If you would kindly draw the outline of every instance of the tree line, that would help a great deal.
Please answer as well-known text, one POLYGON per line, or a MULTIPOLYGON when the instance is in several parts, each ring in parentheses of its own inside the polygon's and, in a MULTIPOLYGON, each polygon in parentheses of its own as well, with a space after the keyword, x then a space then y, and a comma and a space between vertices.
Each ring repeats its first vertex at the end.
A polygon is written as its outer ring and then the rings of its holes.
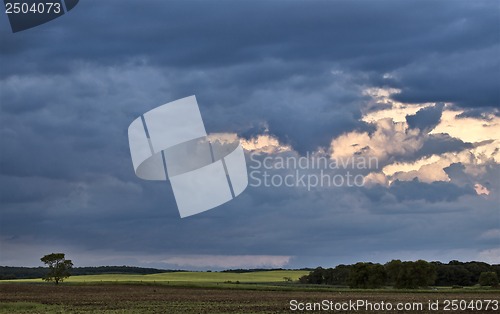
POLYGON ((447 264, 439 262, 428 262, 423 260, 411 261, 393 260, 383 265, 376 263, 362 262, 350 265, 339 265, 334 268, 325 268, 319 267, 299 279, 300 283, 309 284, 322 284, 329 285, 348 286, 352 288, 380 288, 386 286, 392 286, 396 288, 409 289, 433 286, 470 286, 478 284, 485 286, 498 286, 500 274, 500 265, 492 265, 482 262, 466 262, 452 261, 447 264))
MULTIPOLYGON (((164 270, 152 268, 146 268, 126 266, 101 266, 97 267, 73 267, 71 270, 71 275, 86 275, 109 274, 152 274, 170 272, 178 272, 183 270, 164 270)), ((22 267, 0 266, 0 280, 17 279, 25 279, 42 278, 48 273, 49 269, 48 267, 22 267)))

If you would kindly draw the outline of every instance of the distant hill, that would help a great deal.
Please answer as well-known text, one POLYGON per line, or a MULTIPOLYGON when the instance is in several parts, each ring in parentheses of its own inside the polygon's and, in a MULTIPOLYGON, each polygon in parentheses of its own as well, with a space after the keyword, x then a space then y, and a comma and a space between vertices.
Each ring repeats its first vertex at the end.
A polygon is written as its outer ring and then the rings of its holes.
POLYGON ((272 271, 291 270, 300 270, 311 271, 315 269, 313 268, 309 268, 291 269, 275 268, 271 269, 267 268, 254 268, 252 269, 231 269, 220 271, 223 273, 248 273, 255 272, 272 271))
MULTIPOLYGON (((71 271, 71 275, 75 276, 78 275, 88 275, 111 274, 152 274, 178 272, 186 272, 186 270, 171 270, 125 266, 101 266, 97 267, 74 267, 71 271)), ((31 279, 43 277, 48 271, 48 267, 22 267, 0 266, 0 280, 21 279, 31 279)), ((224 273, 246 273, 281 270, 290 270, 281 268, 271 269, 262 269, 232 269, 220 271, 224 273)), ((301 270, 312 271, 312 268, 302 268, 301 270)))
MULTIPOLYGON (((173 272, 179 272, 184 270, 167 270, 151 268, 146 268, 126 266, 101 266, 97 267, 76 267, 71 270, 71 275, 86 275, 109 274, 151 274, 173 272)), ((13 279, 20 279, 41 278, 48 272, 48 268, 44 267, 22 267, 0 266, 0 280, 13 279)))

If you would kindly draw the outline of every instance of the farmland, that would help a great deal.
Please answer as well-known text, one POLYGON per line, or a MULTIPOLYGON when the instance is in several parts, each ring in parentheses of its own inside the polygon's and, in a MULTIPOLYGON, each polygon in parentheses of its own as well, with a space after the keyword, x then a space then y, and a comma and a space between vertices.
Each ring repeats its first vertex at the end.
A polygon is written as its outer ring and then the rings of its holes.
MULTIPOLYGON (((65 283, 71 284, 88 283, 146 283, 192 285, 210 285, 246 283, 283 283, 287 277, 295 281, 300 277, 309 273, 308 271, 292 270, 279 270, 277 271, 264 271, 241 273, 219 272, 172 272, 143 275, 135 274, 109 274, 89 275, 73 276, 65 280, 65 283)), ((39 283, 43 281, 40 278, 36 279, 6 280, 2 282, 10 282, 39 283)))
MULTIPOLYGON (((402 303, 427 305, 429 300, 441 300, 441 310, 443 306, 442 301, 446 299, 454 299, 472 301, 493 299, 499 300, 499 290, 478 290, 477 288, 401 291, 389 289, 369 290, 351 290, 346 288, 318 286, 306 286, 285 282, 284 276, 296 280, 307 271, 269 271, 247 273, 189 272, 166 273, 146 275, 126 275, 114 274, 79 276, 73 276, 60 285, 45 283, 40 279, 0 281, 0 313, 42 313, 51 312, 68 313, 81 312, 104 313, 252 313, 273 313, 290 312, 290 300, 306 303, 320 302, 327 300, 340 303, 355 300, 365 300, 369 302, 388 302, 392 304, 402 303)), ((353 311, 347 310, 342 313, 370 313, 370 311, 353 311)), ((479 313, 470 308, 460 313, 479 313)), ((450 311, 432 311, 431 313, 449 313, 450 311)), ((383 312, 396 314, 396 310, 383 312)))

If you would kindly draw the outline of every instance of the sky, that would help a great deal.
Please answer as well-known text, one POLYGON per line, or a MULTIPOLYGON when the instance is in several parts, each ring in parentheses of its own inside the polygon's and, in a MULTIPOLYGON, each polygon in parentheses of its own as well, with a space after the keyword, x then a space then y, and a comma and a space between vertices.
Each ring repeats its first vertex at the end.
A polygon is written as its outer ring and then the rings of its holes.
MULTIPOLYGON (((12 34, 6 15, 0 13, 0 266, 41 266, 40 257, 51 252, 62 252, 78 266, 124 265, 177 269, 273 268, 327 267, 361 261, 386 262, 392 259, 442 261, 458 260, 500 263, 500 4, 494 1, 268 1, 81 1, 72 11, 48 23, 12 34), (363 186, 263 186, 250 179, 248 188, 234 200, 205 212, 181 220, 169 181, 145 181, 134 175, 126 130, 134 119, 157 106, 195 94, 208 134, 240 140, 245 150, 249 175, 259 160, 309 156, 325 156, 332 161, 375 157, 378 163, 362 169, 350 169, 363 178, 363 186)), ((294 169, 268 169, 270 175, 294 174, 294 169)), ((346 169, 328 169, 329 173, 345 174, 346 169)), ((302 169, 302 174, 317 173, 317 169, 302 169)))

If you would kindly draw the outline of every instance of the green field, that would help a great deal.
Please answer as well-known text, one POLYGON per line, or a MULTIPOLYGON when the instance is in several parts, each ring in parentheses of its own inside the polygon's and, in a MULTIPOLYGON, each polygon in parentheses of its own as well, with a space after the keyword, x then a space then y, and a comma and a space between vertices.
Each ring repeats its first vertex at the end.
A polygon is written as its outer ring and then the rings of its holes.
MULTIPOLYGON (((285 282, 285 277, 290 278, 295 281, 300 277, 309 273, 308 271, 290 270, 280 270, 278 271, 266 271, 243 273, 202 272, 174 272, 143 275, 125 274, 111 274, 91 275, 71 276, 63 282, 68 283, 93 283, 104 282, 119 283, 134 282, 138 283, 142 282, 157 283, 211 283, 215 284, 220 283, 272 283, 285 282)), ((36 279, 4 280, 0 282, 42 282, 41 278, 36 279)))

